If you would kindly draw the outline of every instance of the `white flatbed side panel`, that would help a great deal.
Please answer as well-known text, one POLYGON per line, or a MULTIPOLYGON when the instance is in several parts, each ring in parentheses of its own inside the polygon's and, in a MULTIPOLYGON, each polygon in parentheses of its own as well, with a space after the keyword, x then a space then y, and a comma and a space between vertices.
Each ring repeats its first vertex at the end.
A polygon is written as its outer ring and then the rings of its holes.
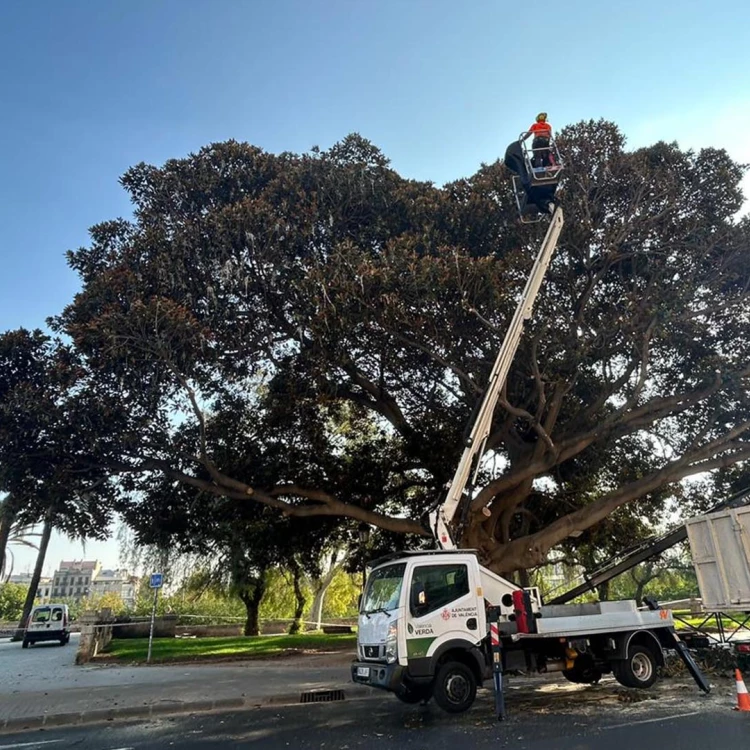
POLYGON ((638 608, 634 600, 624 600, 620 601, 609 601, 590 603, 545 605, 541 606, 541 613, 543 618, 556 618, 578 616, 584 616, 628 612, 636 612, 638 608))
POLYGON ((687 521, 686 527, 704 608, 708 611, 739 609, 750 610, 750 506, 719 511, 687 521))
MULTIPOLYGON (((673 627, 673 619, 670 610, 643 611, 635 610, 633 611, 616 611, 592 615, 575 615, 568 617, 539 618, 536 622, 538 632, 535 637, 558 637, 595 634, 611 632, 618 632, 656 627, 673 627)), ((525 634, 520 635, 524 638, 529 636, 525 634)))

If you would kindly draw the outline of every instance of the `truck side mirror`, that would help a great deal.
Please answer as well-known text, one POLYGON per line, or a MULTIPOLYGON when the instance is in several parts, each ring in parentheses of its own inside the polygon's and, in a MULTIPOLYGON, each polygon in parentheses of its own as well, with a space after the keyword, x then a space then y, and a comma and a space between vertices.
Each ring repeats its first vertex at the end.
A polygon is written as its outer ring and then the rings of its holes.
POLYGON ((426 591, 423 583, 419 581, 413 581, 411 589, 410 606, 411 610, 414 614, 418 614, 427 608, 428 603, 426 591))

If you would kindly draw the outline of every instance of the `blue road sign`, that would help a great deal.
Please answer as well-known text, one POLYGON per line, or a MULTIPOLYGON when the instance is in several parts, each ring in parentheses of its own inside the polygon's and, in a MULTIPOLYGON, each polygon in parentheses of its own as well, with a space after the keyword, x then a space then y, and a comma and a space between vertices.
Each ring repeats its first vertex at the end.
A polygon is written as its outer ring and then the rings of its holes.
POLYGON ((153 573, 150 577, 150 588, 161 588, 163 585, 163 575, 160 573, 153 573))

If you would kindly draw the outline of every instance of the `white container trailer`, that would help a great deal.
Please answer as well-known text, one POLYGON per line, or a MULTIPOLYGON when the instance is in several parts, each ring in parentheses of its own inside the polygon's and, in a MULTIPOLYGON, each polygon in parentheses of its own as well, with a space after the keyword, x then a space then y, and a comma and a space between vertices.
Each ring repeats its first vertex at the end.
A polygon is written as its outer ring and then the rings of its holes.
POLYGON ((686 526, 694 565, 705 610, 709 612, 733 610, 750 611, 750 506, 723 510, 688 520, 686 526))

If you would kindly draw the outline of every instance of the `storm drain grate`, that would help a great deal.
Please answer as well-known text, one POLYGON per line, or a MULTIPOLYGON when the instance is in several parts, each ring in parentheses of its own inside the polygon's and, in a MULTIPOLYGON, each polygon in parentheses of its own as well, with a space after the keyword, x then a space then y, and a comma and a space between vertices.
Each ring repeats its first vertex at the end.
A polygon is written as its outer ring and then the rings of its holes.
POLYGON ((340 689, 335 690, 319 690, 302 693, 300 697, 300 703, 309 703, 324 702, 343 701, 345 698, 344 691, 340 689))

